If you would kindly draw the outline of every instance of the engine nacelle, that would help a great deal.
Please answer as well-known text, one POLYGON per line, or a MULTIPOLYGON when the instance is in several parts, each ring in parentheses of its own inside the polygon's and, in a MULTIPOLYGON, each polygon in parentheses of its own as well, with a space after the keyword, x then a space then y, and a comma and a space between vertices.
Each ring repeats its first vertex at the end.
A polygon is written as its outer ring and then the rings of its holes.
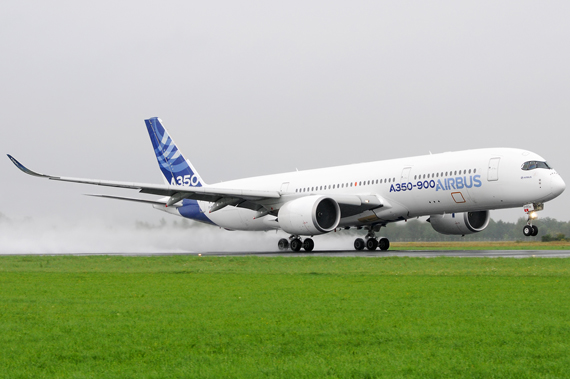
POLYGON ((431 224, 434 230, 442 234, 453 235, 465 235, 480 232, 488 226, 490 219, 490 215, 489 211, 479 211, 475 212, 469 212, 431 216, 428 220, 431 224))
POLYGON ((281 228, 286 232, 295 235, 315 235, 327 233, 335 229, 339 224, 341 212, 338 203, 329 197, 317 195, 313 195, 300 198, 287 202, 279 209, 278 216, 278 222, 281 228))

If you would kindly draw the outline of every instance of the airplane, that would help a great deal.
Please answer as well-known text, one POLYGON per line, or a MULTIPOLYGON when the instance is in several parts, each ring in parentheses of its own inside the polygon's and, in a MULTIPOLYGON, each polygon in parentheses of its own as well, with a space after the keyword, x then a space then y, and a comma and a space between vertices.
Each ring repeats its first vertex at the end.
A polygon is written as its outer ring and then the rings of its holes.
POLYGON ((450 235, 466 235, 483 231, 489 223, 491 210, 522 207, 528 218, 523 230, 524 236, 537 236, 538 228, 533 223, 546 202, 558 197, 565 189, 565 183, 558 173, 540 156, 527 150, 511 148, 486 148, 387 160, 247 178, 208 185, 191 163, 181 152, 159 118, 154 117, 145 121, 158 163, 164 177, 165 184, 149 184, 65 177, 41 174, 28 169, 9 154, 11 161, 24 173, 53 180, 139 190, 140 193, 162 196, 154 200, 130 197, 94 194, 90 196, 138 202, 150 204, 156 209, 197 221, 231 230, 259 231, 282 230, 291 236, 279 240, 277 245, 280 250, 310 251, 314 249, 314 236, 326 234, 336 230, 355 228, 367 234, 354 240, 355 250, 388 250, 391 242, 385 237, 376 238, 381 228, 391 223, 425 216, 437 232, 450 235))

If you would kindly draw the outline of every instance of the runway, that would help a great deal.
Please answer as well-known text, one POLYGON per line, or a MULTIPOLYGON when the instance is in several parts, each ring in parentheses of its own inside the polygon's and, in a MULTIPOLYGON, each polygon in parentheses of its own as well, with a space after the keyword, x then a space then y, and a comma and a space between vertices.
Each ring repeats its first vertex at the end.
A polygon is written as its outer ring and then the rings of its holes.
POLYGON ((283 252, 275 251, 258 252, 244 251, 239 252, 223 251, 206 252, 202 251, 176 252, 146 252, 126 253, 122 252, 62 254, 45 254, 48 255, 71 255, 78 256, 101 255, 136 256, 158 256, 191 255, 207 257, 255 256, 270 257, 310 257, 314 256, 325 257, 368 257, 372 258, 389 257, 408 257, 431 258, 439 257, 492 258, 566 258, 570 257, 570 250, 414 250, 364 251, 346 250, 344 251, 322 251, 306 252, 302 251, 298 252, 287 251, 283 252))
POLYGON ((532 257, 555 258, 565 258, 570 257, 570 250, 468 250, 437 250, 431 251, 419 250, 415 251, 411 250, 405 250, 399 251, 395 250, 383 251, 378 250, 374 251, 360 251, 350 250, 348 251, 334 251, 296 252, 213 252, 200 253, 204 256, 248 256, 287 257, 329 256, 332 257, 390 257, 394 256, 403 257, 421 257, 425 258, 444 257, 482 257, 497 258, 501 257, 508 258, 528 258, 532 257))

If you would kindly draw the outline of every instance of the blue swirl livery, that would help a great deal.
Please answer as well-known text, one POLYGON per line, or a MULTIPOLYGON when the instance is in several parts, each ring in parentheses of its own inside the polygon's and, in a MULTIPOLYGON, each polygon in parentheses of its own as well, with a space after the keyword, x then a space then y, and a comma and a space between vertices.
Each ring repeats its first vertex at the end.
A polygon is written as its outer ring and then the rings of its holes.
POLYGON ((159 118, 156 117, 145 120, 145 122, 154 150, 159 166, 164 176, 165 180, 168 184, 173 185, 196 187, 201 187, 204 183, 194 167, 191 164, 183 155, 174 142, 159 118))

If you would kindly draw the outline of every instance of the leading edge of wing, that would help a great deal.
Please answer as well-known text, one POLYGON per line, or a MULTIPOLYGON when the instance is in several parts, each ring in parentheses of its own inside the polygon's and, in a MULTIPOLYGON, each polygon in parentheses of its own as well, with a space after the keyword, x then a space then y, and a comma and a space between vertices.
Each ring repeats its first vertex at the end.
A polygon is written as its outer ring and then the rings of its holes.
POLYGON ((119 188, 136 189, 143 193, 164 196, 172 196, 176 194, 185 194, 184 198, 208 201, 217 201, 220 197, 229 196, 238 197, 247 200, 258 200, 272 198, 276 199, 281 197, 278 191, 270 191, 243 189, 237 189, 217 188, 208 186, 198 187, 192 187, 169 185, 162 185, 143 183, 134 183, 114 181, 66 177, 55 176, 38 173, 29 169, 9 154, 8 156, 18 169, 31 176, 42 177, 54 180, 77 183, 103 186, 119 188))

